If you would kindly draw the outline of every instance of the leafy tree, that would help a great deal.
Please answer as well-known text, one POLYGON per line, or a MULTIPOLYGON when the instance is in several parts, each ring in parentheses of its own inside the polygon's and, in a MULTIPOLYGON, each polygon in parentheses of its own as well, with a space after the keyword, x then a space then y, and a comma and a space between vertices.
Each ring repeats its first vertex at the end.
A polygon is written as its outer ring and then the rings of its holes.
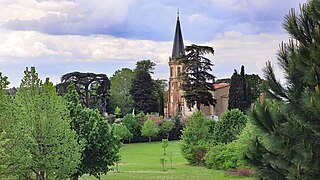
POLYGON ((123 116, 131 112, 132 112, 133 106, 133 100, 131 95, 130 92, 131 87, 133 78, 134 78, 135 74, 132 70, 127 68, 123 68, 123 69, 116 71, 112 77, 110 79, 111 84, 110 91, 110 107, 113 111, 116 107, 120 107, 122 110, 122 114, 123 116))
POLYGON ((159 130, 158 126, 150 119, 147 119, 144 123, 143 128, 142 126, 141 132, 142 136, 148 137, 149 138, 149 142, 151 142, 151 138, 156 136, 158 134, 159 130))
POLYGON ((282 43, 278 52, 278 60, 285 74, 286 83, 283 84, 277 81, 273 70, 269 61, 264 71, 266 78, 266 97, 262 99, 253 106, 251 117, 255 126, 257 131, 261 134, 253 138, 246 154, 246 159, 257 168, 258 176, 262 179, 318 179, 320 176, 320 155, 319 151, 320 147, 320 98, 319 94, 320 90, 320 55, 319 51, 320 45, 320 33, 319 29, 320 13, 320 2, 317 0, 310 0, 300 8, 300 13, 298 14, 293 10, 286 16, 283 26, 292 39, 287 43, 282 43))
POLYGON ((72 82, 74 83, 77 91, 80 96, 81 102, 85 107, 95 109, 93 108, 97 108, 102 112, 106 112, 107 110, 110 86, 110 82, 107 76, 108 75, 103 74, 87 73, 76 72, 72 72, 66 74, 62 76, 61 81, 61 83, 56 86, 60 93, 61 94, 63 95, 67 93, 67 88, 70 84, 72 82))
POLYGON ((200 104, 207 105, 214 105, 215 101, 211 93, 214 89, 213 84, 215 76, 211 74, 212 68, 213 64, 209 58, 205 57, 206 54, 214 54, 213 48, 208 46, 200 46, 192 44, 191 46, 187 46, 184 50, 188 53, 179 58, 179 62, 183 64, 185 68, 186 72, 181 75, 182 83, 181 87, 184 91, 184 96, 186 101, 189 108, 193 107, 196 104, 198 110, 200 110, 200 104))
POLYGON ((53 85, 47 78, 44 84, 39 79, 34 67, 29 70, 27 67, 25 74, 15 98, 7 104, 11 113, 7 113, 3 120, 2 128, 6 133, 6 137, 8 141, 8 145, 5 150, 5 154, 8 155, 1 164, 5 166, 6 173, 27 179, 36 176, 37 179, 43 180, 45 177, 51 179, 65 179, 75 172, 80 160, 80 147, 77 142, 75 132, 70 129, 70 117, 64 99, 58 96, 53 85))
POLYGON ((65 96, 68 102, 68 108, 69 108, 72 121, 71 122, 71 128, 77 133, 78 141, 83 144, 84 148, 82 152, 82 160, 80 165, 77 170, 77 172, 73 174, 73 178, 76 179, 80 176, 84 174, 92 175, 99 178, 101 174, 106 174, 110 169, 109 167, 113 165, 118 159, 118 153, 120 146, 119 140, 110 133, 109 128, 108 122, 103 119, 98 111, 87 108, 82 108, 79 97, 72 83, 68 88, 68 92, 65 96))
POLYGON ((175 124, 173 124, 175 123, 169 120, 167 120, 163 122, 160 126, 160 132, 165 135, 166 135, 166 138, 169 139, 169 136, 171 131, 174 127, 175 124))
POLYGON ((214 130, 214 141, 217 143, 226 143, 231 142, 237 139, 239 135, 245 126, 247 121, 247 117, 238 109, 233 109, 225 112, 221 114, 220 118, 215 125, 214 130))
MULTIPOLYGON (((139 135, 139 122, 137 117, 131 114, 127 114, 122 120, 123 125, 126 126, 126 127, 133 136, 134 137, 139 135)), ((129 143, 131 142, 131 138, 129 138, 129 143)))
POLYGON ((212 132, 213 132, 208 125, 213 120, 208 120, 205 116, 201 111, 196 111, 188 120, 186 126, 182 131, 181 142, 181 152, 185 159, 187 159, 190 164, 196 165, 200 165, 204 164, 204 157, 205 155, 208 151, 210 146, 212 146, 213 142, 212 140, 213 136, 212 132))
POLYGON ((143 66, 143 68, 139 67, 139 63, 142 61, 138 61, 140 62, 137 62, 137 66, 135 72, 135 76, 132 82, 132 86, 130 92, 131 95, 133 99, 134 103, 133 103, 135 110, 139 111, 143 111, 145 113, 157 112, 158 111, 158 107, 157 98, 155 97, 153 81, 150 75, 149 70, 143 66))
POLYGON ((112 125, 111 132, 115 137, 116 135, 116 138, 122 141, 127 139, 131 139, 133 136, 133 135, 123 124, 119 124, 113 123, 112 125))
POLYGON ((161 143, 163 150, 164 148, 164 155, 166 155, 166 148, 168 147, 169 143, 168 139, 162 139, 162 145, 161 143))

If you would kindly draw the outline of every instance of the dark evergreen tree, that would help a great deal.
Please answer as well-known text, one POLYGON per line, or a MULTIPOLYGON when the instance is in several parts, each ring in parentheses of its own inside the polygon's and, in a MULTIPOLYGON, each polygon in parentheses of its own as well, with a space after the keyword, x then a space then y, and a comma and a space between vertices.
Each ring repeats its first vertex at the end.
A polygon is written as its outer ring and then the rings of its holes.
POLYGON ((243 67, 242 65, 240 75, 235 69, 231 79, 231 80, 229 92, 228 109, 233 109, 237 108, 242 111, 246 110, 250 104, 248 104, 247 95, 247 89, 244 72, 244 65, 243 67))
POLYGON ((158 112, 158 104, 157 99, 154 92, 155 91, 154 87, 154 83, 150 75, 150 72, 152 68, 155 64, 153 62, 153 66, 148 66, 150 65, 149 61, 151 62, 150 60, 146 61, 147 60, 145 60, 137 62, 137 66, 135 70, 135 76, 132 82, 132 87, 131 85, 130 93, 134 102, 133 101, 133 105, 136 111, 142 111, 145 113, 158 112), (146 62, 147 66, 142 66, 143 62, 146 62))
POLYGON ((191 46, 187 46, 184 50, 188 53, 180 57, 179 62, 183 64, 185 68, 185 72, 181 75, 182 84, 181 86, 184 92, 184 96, 186 101, 189 108, 193 107, 196 104, 198 110, 200 110, 200 104, 207 105, 214 105, 215 101, 211 93, 214 89, 213 84, 215 76, 211 74, 213 63, 212 65, 210 58, 205 57, 206 54, 214 54, 214 48, 207 46, 200 46, 192 44, 191 46))
POLYGON ((251 117, 257 129, 257 136, 253 139, 246 155, 246 159, 257 168, 257 172, 261 179, 318 179, 320 176, 320 92, 320 34, 320 0, 311 0, 301 7, 299 15, 293 9, 285 18, 284 27, 292 39, 287 43, 282 43, 278 52, 278 60, 285 73, 286 84, 282 85, 276 78, 270 62, 265 69, 266 83, 266 98, 260 98, 260 102, 256 103, 252 111, 251 117))
POLYGON ((247 100, 248 104, 252 104, 253 102, 257 100, 261 93, 262 80, 258 75, 254 74, 245 74, 245 79, 247 91, 247 100))

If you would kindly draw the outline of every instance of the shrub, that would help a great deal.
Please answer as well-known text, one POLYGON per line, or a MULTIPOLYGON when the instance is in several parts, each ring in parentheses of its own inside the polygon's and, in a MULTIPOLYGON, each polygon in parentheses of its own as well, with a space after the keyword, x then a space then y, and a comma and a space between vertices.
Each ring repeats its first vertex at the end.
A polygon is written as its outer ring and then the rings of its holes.
POLYGON ((205 163, 207 168, 211 168, 220 170, 233 169, 244 166, 245 164, 243 160, 242 161, 243 152, 245 145, 240 143, 238 140, 226 144, 222 144, 222 143, 215 146, 208 152, 205 158, 205 163))

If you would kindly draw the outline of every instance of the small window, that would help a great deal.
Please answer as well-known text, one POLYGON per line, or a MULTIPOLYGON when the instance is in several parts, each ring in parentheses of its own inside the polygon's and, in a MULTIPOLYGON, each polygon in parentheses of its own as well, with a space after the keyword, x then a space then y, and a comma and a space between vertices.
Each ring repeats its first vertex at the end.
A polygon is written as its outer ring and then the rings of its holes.
POLYGON ((181 74, 181 67, 178 67, 177 72, 178 72, 178 76, 182 75, 181 74))

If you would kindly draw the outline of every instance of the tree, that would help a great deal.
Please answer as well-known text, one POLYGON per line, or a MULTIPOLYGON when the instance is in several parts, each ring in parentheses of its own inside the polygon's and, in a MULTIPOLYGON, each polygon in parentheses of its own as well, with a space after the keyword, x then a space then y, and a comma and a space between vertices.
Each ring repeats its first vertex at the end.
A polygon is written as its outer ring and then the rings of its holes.
MULTIPOLYGON (((139 135, 139 123, 138 119, 135 115, 129 114, 128 114, 123 118, 122 122, 124 126, 125 125, 127 129, 128 129, 131 134, 132 132, 133 137, 135 137, 139 135)), ((131 142, 131 138, 129 138, 129 143, 131 142)))
POLYGON ((169 136, 171 131, 175 125, 174 122, 170 121, 171 120, 167 120, 163 122, 160 126, 160 132, 164 134, 166 137, 166 139, 169 139, 169 136))
POLYGON ((158 126, 150 119, 147 119, 144 123, 144 124, 141 130, 142 136, 148 137, 149 138, 149 142, 151 142, 151 138, 156 136, 158 134, 159 130, 158 126))
POLYGON ((66 74, 61 77, 61 83, 57 85, 57 89, 59 90, 59 93, 63 95, 67 93, 67 88, 72 81, 75 85, 77 91, 80 96, 81 102, 85 107, 95 109, 93 108, 97 108, 102 112, 106 112, 107 110, 110 86, 110 82, 107 76, 108 75, 103 74, 87 73, 76 72, 72 72, 66 74))
POLYGON ((120 146, 120 141, 110 133, 109 126, 107 121, 103 119, 98 110, 94 110, 87 108, 83 108, 80 102, 79 96, 77 93, 73 84, 71 84, 68 89, 68 93, 64 96, 68 102, 68 109, 70 110, 71 120, 71 128, 76 132, 78 140, 84 147, 81 155, 82 159, 81 163, 77 170, 77 172, 73 174, 73 178, 76 179, 80 176, 84 174, 92 175, 99 178, 101 174, 106 174, 110 169, 109 167, 113 165, 118 159, 118 153, 120 146))
POLYGON ((214 139, 215 143, 226 143, 231 142, 237 139, 242 130, 245 126, 247 121, 247 117, 238 109, 233 109, 225 112, 221 114, 220 118, 216 123, 214 129, 214 139))
POLYGON ((253 138, 246 154, 246 159, 257 168, 257 174, 262 179, 318 179, 320 175, 320 155, 319 151, 320 147, 320 98, 319 94, 320 90, 320 55, 319 51, 320 45, 320 33, 319 29, 320 13, 320 2, 317 0, 310 0, 300 8, 300 13, 298 14, 293 10, 286 16, 283 26, 292 39, 287 43, 282 43, 278 52, 278 60, 285 74, 286 83, 282 84, 277 80, 270 62, 267 65, 264 70, 266 82, 265 97, 261 97, 259 102, 253 107, 251 117, 255 126, 256 130, 259 134, 253 138))
POLYGON ((133 135, 123 124, 119 124, 113 123, 112 126, 111 130, 111 134, 113 134, 118 139, 121 141, 128 139, 130 139, 134 136, 133 135))
POLYGON ((228 108, 229 110, 238 108, 239 109, 242 111, 244 111, 248 108, 250 104, 247 97, 248 95, 247 89, 247 85, 245 79, 244 66, 241 66, 241 71, 239 75, 236 69, 234 72, 231 78, 229 93, 228 108))
POLYGON ((251 104, 258 99, 261 93, 262 80, 258 75, 254 74, 245 74, 245 80, 247 87, 247 100, 248 104, 252 105, 251 104))
POLYGON ((153 81, 154 87, 153 87, 155 95, 158 100, 158 110, 159 116, 164 116, 164 104, 166 103, 167 95, 166 89, 167 85, 166 80, 162 80, 158 79, 153 81))
POLYGON ((231 78, 229 93, 228 108, 229 110, 234 109, 239 109, 244 112, 244 111, 248 109, 253 102, 260 96, 261 90, 261 85, 262 81, 260 77, 258 75, 252 74, 245 74, 244 67, 245 66, 241 66, 241 71, 239 75, 236 69, 231 78))
POLYGON ((213 66, 210 59, 204 56, 207 54, 214 54, 213 48, 208 46, 200 46, 192 44, 191 46, 187 46, 184 50, 188 53, 178 59, 180 64, 181 62, 184 66, 186 71, 182 74, 181 79, 182 79, 182 83, 181 87, 184 92, 184 96, 186 101, 189 108, 193 107, 196 104, 198 110, 200 110, 200 105, 202 104, 207 106, 210 105, 214 105, 215 101, 212 95, 212 91, 214 91, 213 83, 215 76, 209 73, 212 71, 211 65, 213 66))
POLYGON ((43 180, 45 177, 51 179, 65 179, 75 172, 80 160, 80 147, 77 142, 75 132, 70 129, 70 117, 64 99, 58 96, 54 87, 48 78, 43 84, 37 74, 34 67, 31 67, 30 71, 27 67, 19 89, 15 98, 7 104, 11 113, 7 113, 2 122, 2 129, 6 132, 7 146, 4 153, 8 155, 3 164, 8 174, 15 175, 22 178, 29 179, 36 176, 37 179, 43 180))
POLYGON ((123 69, 116 71, 112 77, 110 79, 111 86, 110 89, 110 109, 113 110, 117 107, 120 107, 122 110, 122 116, 123 116, 131 112, 132 112, 133 106, 133 100, 131 95, 130 92, 131 87, 133 78, 134 78, 135 74, 132 70, 127 68, 123 68, 123 69))
POLYGON ((133 99, 134 103, 133 103, 135 110, 139 111, 143 111, 145 113, 157 112, 158 111, 158 107, 157 98, 155 97, 153 81, 150 75, 148 68, 144 68, 146 67, 144 65, 142 69, 140 66, 141 61, 139 61, 135 70, 135 76, 132 82, 132 86, 130 92, 131 95, 133 99))
POLYGON ((193 113, 191 117, 188 120, 186 126, 182 131, 181 140, 181 152, 183 156, 190 164, 195 165, 200 165, 204 164, 204 157, 207 152, 209 149, 213 144, 212 137, 213 139, 213 131, 208 124, 212 124, 211 123, 210 121, 215 122, 212 120, 208 120, 205 116, 201 111, 196 111, 198 112, 193 113))
POLYGON ((138 61, 136 64, 136 68, 135 71, 138 72, 138 71, 142 71, 146 72, 150 74, 153 74, 154 66, 156 66, 156 64, 150 60, 140 60, 142 61, 138 61))
POLYGON ((161 143, 163 150, 164 148, 164 155, 166 155, 166 148, 168 147, 169 143, 168 139, 162 139, 162 145, 161 143))

